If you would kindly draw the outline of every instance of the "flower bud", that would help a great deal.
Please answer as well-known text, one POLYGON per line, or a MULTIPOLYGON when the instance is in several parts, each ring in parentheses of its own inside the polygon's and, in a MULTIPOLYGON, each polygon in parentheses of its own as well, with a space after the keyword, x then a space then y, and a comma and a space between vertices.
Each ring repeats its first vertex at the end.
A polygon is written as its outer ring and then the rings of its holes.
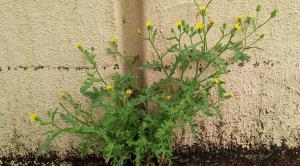
POLYGON ((112 45, 116 45, 117 44, 117 40, 114 36, 112 37, 111 37, 109 41, 112 45))
POLYGON ((265 36, 265 34, 261 34, 259 38, 259 39, 263 39, 265 36))
POLYGON ((142 31, 139 27, 137 30, 137 34, 140 35, 142 34, 142 31))
POLYGON ((229 92, 226 96, 227 98, 231 98, 235 97, 235 94, 233 92, 229 92))
POLYGON ((112 90, 113 89, 113 85, 111 84, 107 84, 106 89, 108 90, 112 90))
POLYGON ((256 10, 256 12, 260 12, 262 8, 262 6, 261 5, 257 5, 256 10))
POLYGON ((207 26, 208 30, 212 28, 215 23, 213 20, 210 20, 207 26))
POLYGON ((271 14, 271 18, 275 17, 277 15, 277 11, 279 10, 276 9, 272 11, 271 14))
POLYGON ((80 48, 82 47, 80 43, 76 43, 75 47, 79 49, 80 48))
POLYGON ((243 18, 244 17, 240 15, 238 16, 237 17, 238 22, 240 22, 241 23, 243 18))
POLYGON ((253 18, 252 16, 249 16, 247 17, 245 22, 248 24, 250 24, 253 18))
POLYGON ((201 5, 200 7, 199 5, 199 11, 202 17, 203 15, 203 18, 206 14, 206 6, 201 5))
POLYGON ((165 95, 165 100, 170 101, 172 97, 173 96, 168 95, 166 97, 165 95))

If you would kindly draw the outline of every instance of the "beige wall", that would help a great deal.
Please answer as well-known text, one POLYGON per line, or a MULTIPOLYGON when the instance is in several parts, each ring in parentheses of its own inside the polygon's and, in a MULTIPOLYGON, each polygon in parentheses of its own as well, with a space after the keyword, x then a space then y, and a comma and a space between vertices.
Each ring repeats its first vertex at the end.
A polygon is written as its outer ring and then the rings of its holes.
MULTIPOLYGON (((170 27, 174 26, 175 20, 184 19, 194 24, 195 20, 195 9, 191 0, 145 0, 143 4, 139 1, 89 0, 39 0, 1 0, 0 5, 0 110, 0 156, 10 153, 24 153, 35 149, 46 136, 39 126, 30 122, 28 117, 33 111, 43 116, 48 109, 58 104, 57 94, 63 90, 73 92, 76 96, 87 69, 77 69, 87 65, 81 55, 73 46, 77 41, 87 46, 93 46, 97 47, 99 65, 106 78, 111 74, 115 63, 105 56, 105 50, 108 38, 115 34, 126 47, 130 45, 130 51, 145 52, 145 61, 151 57, 151 51, 148 45, 139 44, 136 36, 129 37, 144 20, 153 20, 158 28, 168 36, 170 27)), ((268 12, 275 8, 279 8, 279 16, 263 29, 267 36, 261 45, 265 50, 252 52, 253 57, 251 62, 241 67, 236 65, 232 67, 232 73, 225 78, 228 88, 237 93, 236 98, 224 103, 223 110, 225 116, 222 125, 215 119, 205 119, 200 115, 196 117, 200 124, 203 119, 204 126, 198 129, 202 134, 199 142, 219 144, 226 147, 232 144, 241 145, 247 147, 251 144, 280 145, 284 138, 289 146, 300 146, 300 76, 300 54, 300 1, 274 0, 263 1, 259 0, 230 0, 226 1, 214 1, 210 10, 211 16, 219 25, 224 21, 233 20, 236 15, 254 13, 255 4, 262 3, 268 12)), ((177 140, 184 144, 189 144, 193 143, 190 132, 176 132, 179 137, 184 133, 184 137, 177 140)), ((145 82, 150 83, 158 77, 161 73, 151 72, 146 74, 145 82)), ((52 149, 60 148, 63 152, 69 145, 62 141, 65 137, 53 145, 52 149)), ((159 40, 160 49, 165 47, 166 42, 159 40)), ((270 13, 263 12, 264 17, 270 13)), ((215 37, 211 36, 213 42, 215 37)))
MULTIPOLYGON (((247 147, 251 145, 264 145, 268 146, 274 144, 280 146, 285 139, 287 145, 292 147, 300 145, 300 110, 299 106, 300 102, 300 45, 300 24, 299 20, 300 12, 300 1, 272 0, 265 1, 255 0, 246 1, 242 0, 214 1, 209 11, 211 19, 215 20, 219 27, 224 21, 232 24, 237 15, 242 15, 255 14, 256 4, 262 4, 264 7, 261 18, 268 18, 271 11, 275 8, 279 8, 279 16, 264 28, 261 30, 267 37, 259 45, 265 49, 262 51, 252 51, 252 61, 242 67, 236 65, 231 67, 232 72, 223 79, 227 81, 226 87, 237 94, 237 97, 225 103, 223 107, 224 119, 223 123, 219 123, 218 119, 208 119, 200 115, 195 118, 204 124, 198 128, 201 135, 196 142, 206 145, 213 144, 219 147, 227 147, 232 144, 247 147)), ((182 0, 180 1, 168 0, 163 1, 157 0, 146 1, 145 6, 146 20, 153 20, 161 30, 163 34, 170 34, 169 28, 174 26, 176 20, 181 19, 187 20, 191 24, 196 23, 196 10, 192 0, 182 0)), ((194 143, 189 132, 179 132, 177 136, 185 135, 178 141, 184 144, 190 144, 194 143)), ((155 72, 146 75, 148 82, 158 79, 160 75, 155 72)), ((151 50, 149 45, 146 50, 147 54, 146 59, 151 59, 151 50)), ((162 51, 168 42, 160 40, 160 44, 162 51)), ((212 33, 210 37, 212 44, 216 39, 216 33, 212 33)))

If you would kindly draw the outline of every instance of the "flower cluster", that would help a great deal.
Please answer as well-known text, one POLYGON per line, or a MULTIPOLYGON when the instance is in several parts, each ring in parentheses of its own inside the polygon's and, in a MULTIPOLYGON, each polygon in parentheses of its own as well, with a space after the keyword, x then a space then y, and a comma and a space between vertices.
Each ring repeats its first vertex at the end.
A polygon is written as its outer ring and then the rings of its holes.
MULTIPOLYGON (((108 165, 123 165, 131 161, 133 165, 171 165, 172 161, 175 138, 173 134, 174 129, 179 128, 183 129, 188 124, 193 133, 197 135, 197 123, 193 118, 198 114, 202 114, 208 117, 217 116, 222 120, 223 116, 221 111, 222 101, 235 97, 235 93, 226 89, 225 80, 221 77, 231 72, 230 66, 237 63, 250 61, 248 50, 258 48, 254 45, 264 38, 265 34, 258 34, 260 28, 277 15, 277 10, 272 11, 270 17, 264 21, 257 21, 259 14, 255 17, 251 16, 237 16, 229 27, 225 22, 218 28, 219 24, 208 17, 211 0, 206 5, 200 5, 194 0, 197 10, 197 22, 190 24, 181 19, 175 22, 175 28, 171 28, 171 35, 165 38, 171 44, 162 50, 157 47, 157 41, 158 31, 153 21, 147 21, 144 28, 145 32, 140 28, 136 30, 137 35, 146 41, 153 50, 154 58, 143 64, 137 64, 139 56, 119 49, 117 38, 113 36, 108 41, 107 55, 124 62, 127 73, 114 73, 110 80, 103 77, 98 67, 94 47, 86 48, 79 43, 75 45, 94 70, 87 74, 87 78, 80 88, 80 93, 88 99, 88 107, 75 100, 72 95, 66 92, 59 93, 59 97, 62 101, 57 108, 52 109, 47 112, 48 120, 43 119, 34 113, 29 118, 43 126, 50 126, 49 136, 41 146, 40 153, 44 151, 56 137, 66 133, 75 134, 82 136, 82 147, 80 151, 82 155, 92 152, 102 155, 108 165), (138 86, 138 77, 135 73, 136 68, 145 72, 149 70, 160 71, 164 74, 159 80, 149 85, 138 86), (218 29, 220 38, 216 40, 209 40, 210 33, 217 33, 218 29), (102 110, 106 113, 101 117, 97 111, 102 110), (166 59, 175 61, 168 64, 166 59), (225 57, 225 52, 231 55, 225 57)), ((258 5, 255 12, 261 12, 262 6, 258 5)))

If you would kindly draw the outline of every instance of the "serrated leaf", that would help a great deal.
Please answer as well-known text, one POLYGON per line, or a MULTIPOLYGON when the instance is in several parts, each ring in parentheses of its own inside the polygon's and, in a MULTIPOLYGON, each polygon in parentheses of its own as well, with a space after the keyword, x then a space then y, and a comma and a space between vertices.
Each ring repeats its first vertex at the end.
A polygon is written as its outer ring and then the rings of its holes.
POLYGON ((162 68, 162 65, 159 63, 147 63, 149 64, 144 64, 140 67, 143 69, 150 68, 152 69, 155 68, 162 68))
POLYGON ((151 37, 151 39, 153 42, 154 44, 155 42, 157 33, 157 29, 155 29, 151 37))
POLYGON ((60 129, 59 131, 57 131, 52 134, 50 134, 42 144, 40 147, 40 148, 38 152, 39 155, 41 155, 45 150, 62 132, 60 129))
POLYGON ((212 107, 216 113, 220 120, 223 120, 223 113, 222 113, 219 105, 213 105, 212 107))
POLYGON ((85 94, 89 88, 91 88, 94 84, 95 83, 99 82, 101 81, 97 78, 96 78, 94 74, 92 74, 88 73, 86 81, 84 83, 80 88, 80 93, 85 94))
POLYGON ((51 120, 51 123, 54 124, 55 118, 55 116, 58 110, 58 108, 53 109, 55 110, 50 110, 47 112, 48 116, 51 120))
POLYGON ((225 95, 223 95, 227 92, 226 91, 222 84, 218 84, 217 89, 218 98, 221 99, 223 99, 225 95))
POLYGON ((250 61, 250 56, 247 54, 238 50, 235 52, 235 57, 237 60, 244 61, 248 61, 246 62, 250 61))
POLYGON ((85 139, 82 144, 81 147, 80 152, 81 156, 82 156, 86 155, 90 147, 92 146, 93 142, 89 139, 85 139))
POLYGON ((76 128, 80 126, 78 121, 70 114, 66 113, 68 114, 65 114, 61 113, 60 116, 62 119, 63 120, 68 123, 72 124, 72 126, 76 128))

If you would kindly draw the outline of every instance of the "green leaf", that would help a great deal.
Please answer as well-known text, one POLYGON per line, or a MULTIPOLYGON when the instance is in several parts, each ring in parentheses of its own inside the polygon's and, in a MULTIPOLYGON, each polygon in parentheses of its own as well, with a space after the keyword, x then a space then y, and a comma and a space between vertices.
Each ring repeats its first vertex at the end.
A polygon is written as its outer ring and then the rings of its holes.
POLYGON ((158 68, 162 68, 162 65, 161 64, 157 62, 157 64, 155 61, 154 63, 150 63, 144 64, 141 66, 141 69, 145 69, 150 68, 151 69, 158 68))
POLYGON ((100 82, 100 79, 96 78, 94 74, 92 74, 88 73, 87 78, 83 85, 82 85, 80 89, 80 93, 85 94, 89 88, 91 88, 94 84, 95 83, 100 82))
POLYGON ((82 113, 83 112, 84 112, 81 106, 81 104, 75 104, 74 108, 75 110, 75 114, 78 115, 82 113))
POLYGON ((216 113, 220 120, 223 120, 223 113, 221 111, 220 105, 213 105, 212 107, 216 113))
POLYGON ((151 37, 151 39, 153 42, 154 43, 156 39, 157 31, 157 29, 155 29, 151 37))
POLYGON ((213 60, 214 56, 214 54, 210 53, 205 53, 204 56, 205 61, 207 62, 211 62, 213 60))
POLYGON ((96 133, 96 131, 95 127, 91 126, 92 127, 83 127, 81 128, 81 132, 85 134, 89 134, 96 133))
POLYGON ((82 157, 86 155, 88 151, 91 147, 93 143, 90 139, 85 139, 81 145, 80 153, 82 157))
POLYGON ((223 99, 225 95, 223 95, 227 92, 226 91, 222 84, 218 84, 217 89, 218 98, 221 99, 223 99))
POLYGON ((55 116, 58 110, 58 108, 55 108, 52 112, 50 109, 47 113, 49 118, 51 119, 51 123, 54 124, 55 118, 55 116))
POLYGON ((39 151, 38 152, 39 155, 41 155, 48 146, 63 132, 60 130, 59 130, 55 132, 54 133, 49 135, 40 147, 39 151))
POLYGON ((68 114, 61 113, 60 116, 65 122, 72 124, 72 126, 76 128, 80 126, 78 121, 70 114, 66 113, 68 114))
POLYGON ((241 61, 245 61, 249 62, 250 60, 250 56, 244 52, 242 52, 238 50, 238 51, 235 52, 235 55, 236 59, 240 60, 241 61))

